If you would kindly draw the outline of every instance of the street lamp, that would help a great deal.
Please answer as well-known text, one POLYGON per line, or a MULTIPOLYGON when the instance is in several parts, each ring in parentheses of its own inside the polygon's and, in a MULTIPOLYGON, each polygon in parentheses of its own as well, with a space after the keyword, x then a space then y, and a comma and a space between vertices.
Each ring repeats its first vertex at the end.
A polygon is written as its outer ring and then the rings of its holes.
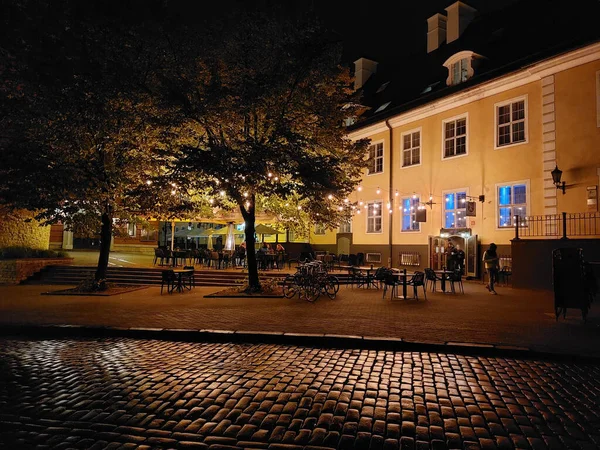
POLYGON ((562 171, 558 168, 557 164, 555 168, 552 172, 551 170, 551 174, 555 187, 556 185, 556 189, 558 189, 562 190, 564 196, 565 192, 566 186, 565 180, 561 182, 562 171))

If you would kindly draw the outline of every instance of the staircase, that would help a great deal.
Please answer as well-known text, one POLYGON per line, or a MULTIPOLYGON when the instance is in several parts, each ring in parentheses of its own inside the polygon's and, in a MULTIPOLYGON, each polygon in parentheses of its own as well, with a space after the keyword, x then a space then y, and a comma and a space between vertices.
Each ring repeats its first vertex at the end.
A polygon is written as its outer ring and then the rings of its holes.
MULTIPOLYGON (((87 266, 55 265, 49 265, 22 283, 26 284, 63 285, 76 285, 85 280, 93 277, 97 267, 87 266)), ((162 277, 162 268, 128 267, 108 267, 107 278, 109 282, 126 285, 160 285, 162 277)), ((247 272, 243 272, 239 269, 235 270, 207 270, 199 269, 194 272, 195 286, 240 286, 247 276, 247 272)), ((259 273, 261 278, 278 278, 282 281, 289 273, 276 271, 269 271, 259 273)), ((333 273, 339 280, 341 284, 347 284, 348 275, 344 273, 333 273)))

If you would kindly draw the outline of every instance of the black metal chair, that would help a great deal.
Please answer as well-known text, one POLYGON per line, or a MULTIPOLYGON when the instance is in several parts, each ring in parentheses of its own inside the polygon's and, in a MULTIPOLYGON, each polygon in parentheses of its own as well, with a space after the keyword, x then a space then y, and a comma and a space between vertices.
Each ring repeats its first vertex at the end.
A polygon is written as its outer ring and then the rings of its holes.
POLYGON ((348 262, 350 266, 356 266, 358 265, 357 260, 357 255, 355 254, 351 254, 349 255, 348 256, 348 262))
POLYGON ((412 286, 413 286, 414 292, 414 296, 418 301, 418 287, 421 286, 423 287, 423 291, 424 293, 425 299, 427 299, 426 295, 425 282, 425 274, 424 272, 416 271, 413 275, 411 279, 407 281, 407 285, 412 286))
POLYGON ((173 270, 162 270, 161 291, 161 296, 163 292, 163 288, 166 284, 167 289, 167 293, 171 294, 176 287, 177 279, 175 274, 173 270))
POLYGON ((352 288, 356 283, 356 287, 360 287, 368 283, 368 279, 366 274, 357 267, 352 267, 349 269, 350 275, 350 284, 352 288))
POLYGON ((188 273, 183 273, 181 274, 182 278, 182 285, 189 290, 193 287, 195 287, 195 279, 194 270, 195 270, 194 266, 184 266, 183 268, 184 270, 188 270, 192 271, 188 273))
POLYGON ((433 269, 429 268, 424 268, 425 274, 425 279, 426 285, 428 282, 432 284, 432 292, 436 292, 436 285, 437 281, 441 281, 441 280, 435 273, 433 269))
POLYGON ((460 292, 464 294, 464 287, 462 281, 462 273, 460 269, 456 269, 458 270, 454 270, 452 274, 450 274, 448 280, 450 281, 451 285, 451 289, 452 293, 455 293, 455 284, 459 285, 460 292))
POLYGON ((385 297, 388 287, 391 287, 391 298, 393 298, 397 290, 397 287, 403 283, 398 279, 398 277, 394 275, 393 271, 387 269, 383 274, 382 283, 384 288, 382 298, 386 298, 385 297))
POLYGON ((160 259, 159 265, 163 266, 165 256, 163 251, 161 248, 158 248, 154 249, 154 258, 153 265, 156 265, 158 260, 160 259))
POLYGON ((510 281, 510 278, 512 274, 512 268, 509 266, 503 266, 501 270, 498 272, 499 278, 499 280, 502 279, 505 285, 508 285, 510 281))
POLYGON ((364 253, 361 252, 356 254, 357 262, 356 260, 357 264, 355 265, 361 266, 363 265, 365 260, 365 256, 364 253))

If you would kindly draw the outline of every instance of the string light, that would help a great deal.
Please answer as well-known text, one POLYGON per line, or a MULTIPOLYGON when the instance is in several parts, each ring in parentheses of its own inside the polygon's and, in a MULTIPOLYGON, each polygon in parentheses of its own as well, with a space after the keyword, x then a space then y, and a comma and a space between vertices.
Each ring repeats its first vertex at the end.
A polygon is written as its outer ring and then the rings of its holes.
POLYGON ((357 189, 357 191, 361 192, 362 190, 363 189, 361 185, 359 185, 357 189))
POLYGON ((344 200, 344 203, 348 203, 349 201, 348 197, 347 199, 346 197, 344 200))
POLYGON ((268 174, 269 179, 270 178, 272 177, 272 173, 270 171, 268 174))
POLYGON ((379 195, 381 192, 380 188, 378 187, 376 191, 377 192, 375 193, 379 195))
POLYGON ((225 196, 226 192, 225 194, 225 191, 220 191, 220 195, 223 196, 225 196))
POLYGON ((329 194, 328 197, 329 200, 332 200, 333 199, 333 195, 331 194, 329 194))
POLYGON ((299 210, 303 209, 302 208, 300 205, 296 208, 299 210))
POLYGON ((152 181, 151 180, 147 180, 146 183, 147 185, 151 185, 152 183, 152 181))
POLYGON ((414 199, 418 198, 417 197, 416 193, 413 193, 412 198, 414 199))
POLYGON ((244 192, 243 195, 244 197, 248 197, 248 193, 246 192, 244 192))
POLYGON ((212 199, 209 199, 209 203, 212 204, 214 203, 214 199, 210 198, 212 199))
POLYGON ((175 189, 174 191, 173 189, 171 192, 172 195, 175 195, 176 193, 175 189))
POLYGON ((340 211, 344 210, 342 209, 344 208, 340 206, 338 209, 340 211))
POLYGON ((280 178, 276 177, 274 179, 275 181, 279 181, 277 180, 280 178))
POLYGON ((397 189, 395 192, 395 195, 396 197, 399 196, 399 193, 397 189))

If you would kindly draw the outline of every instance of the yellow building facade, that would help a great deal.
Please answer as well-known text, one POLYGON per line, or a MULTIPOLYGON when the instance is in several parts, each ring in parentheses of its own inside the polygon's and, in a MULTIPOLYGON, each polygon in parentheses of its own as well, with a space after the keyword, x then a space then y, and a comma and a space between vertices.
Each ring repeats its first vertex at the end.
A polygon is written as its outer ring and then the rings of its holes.
MULTIPOLYGON (((351 139, 369 138, 371 142, 370 157, 378 159, 375 170, 365 170, 360 186, 351 199, 357 208, 352 219, 350 254, 365 253, 365 262, 395 266, 442 267, 445 263, 445 253, 450 242, 463 248, 471 260, 468 275, 477 276, 479 255, 492 241, 498 245, 500 254, 510 259, 510 241, 515 237, 514 216, 524 217, 597 211, 597 188, 600 182, 600 42, 553 56, 514 71, 395 114, 389 114, 379 121, 371 119, 366 126, 357 125, 348 133, 351 139), (563 172, 562 180, 566 181, 565 194, 555 186, 550 172, 558 166, 563 172), (373 226, 375 221, 380 221, 382 226, 373 226), (426 213, 426 220, 417 216, 426 213)), ((338 233, 332 231, 323 236, 311 236, 311 242, 334 248, 338 233)))

